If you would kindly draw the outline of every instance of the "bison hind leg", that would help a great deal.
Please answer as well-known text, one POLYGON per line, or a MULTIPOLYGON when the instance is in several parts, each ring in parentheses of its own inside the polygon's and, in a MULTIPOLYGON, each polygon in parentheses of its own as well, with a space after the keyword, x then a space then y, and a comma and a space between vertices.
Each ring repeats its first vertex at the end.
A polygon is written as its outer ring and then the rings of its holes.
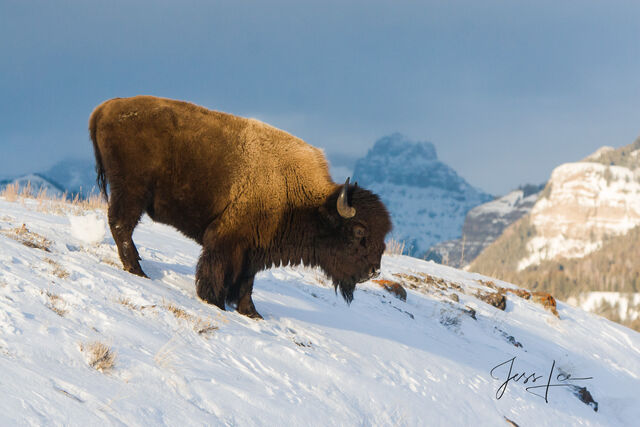
POLYGON ((119 255, 125 270, 142 277, 147 277, 143 271, 138 261, 141 259, 132 238, 133 231, 142 215, 144 203, 140 200, 125 194, 121 194, 113 188, 112 190, 109 202, 108 217, 109 225, 115 242, 117 246, 119 255))

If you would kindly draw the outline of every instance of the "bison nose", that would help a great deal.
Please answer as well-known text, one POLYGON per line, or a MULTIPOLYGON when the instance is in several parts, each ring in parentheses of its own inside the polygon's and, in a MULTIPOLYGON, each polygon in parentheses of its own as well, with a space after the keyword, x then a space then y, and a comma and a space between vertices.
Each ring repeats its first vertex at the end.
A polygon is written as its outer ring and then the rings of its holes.
POLYGON ((369 278, 372 279, 378 277, 380 273, 379 270, 374 267, 373 266, 370 270, 369 274, 369 278))

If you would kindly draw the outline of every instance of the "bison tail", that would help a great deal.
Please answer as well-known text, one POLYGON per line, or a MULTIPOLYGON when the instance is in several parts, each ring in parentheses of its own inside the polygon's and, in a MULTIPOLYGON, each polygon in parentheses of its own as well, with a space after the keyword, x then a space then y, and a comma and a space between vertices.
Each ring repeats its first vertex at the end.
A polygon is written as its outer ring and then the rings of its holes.
POLYGON ((107 198, 107 184, 105 172, 103 165, 101 153, 97 141, 96 133, 97 131, 97 124, 100 114, 100 108, 98 107, 91 115, 89 121, 89 129, 90 135, 93 145, 96 164, 95 168, 97 176, 96 182, 101 193, 106 200, 107 198))

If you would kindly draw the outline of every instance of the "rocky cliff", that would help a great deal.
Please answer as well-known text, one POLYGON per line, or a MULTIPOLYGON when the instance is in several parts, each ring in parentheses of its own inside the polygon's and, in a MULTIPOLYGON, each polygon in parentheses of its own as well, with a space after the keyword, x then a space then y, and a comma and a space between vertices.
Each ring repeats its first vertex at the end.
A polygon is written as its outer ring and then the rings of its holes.
MULTIPOLYGON (((563 164, 553 171, 550 179, 530 213, 506 229, 504 233, 472 262, 468 269, 506 280, 514 280, 533 289, 544 290, 562 298, 573 298, 580 303, 595 292, 619 293, 617 299, 634 301, 640 289, 638 250, 638 231, 640 227, 640 139, 618 150, 606 146, 579 162, 563 164)), ((619 310, 599 310, 613 320, 636 322, 640 307, 634 307, 624 316, 616 314, 619 310)))
POLYGON ((472 267, 488 266, 496 263, 498 258, 503 269, 520 271, 539 264, 543 261, 565 258, 580 258, 600 248, 607 239, 624 234, 640 224, 640 139, 634 143, 616 150, 604 147, 582 161, 560 165, 552 173, 548 183, 528 215, 512 230, 501 237, 478 258, 472 267), (519 247, 508 254, 500 253, 499 247, 519 247))

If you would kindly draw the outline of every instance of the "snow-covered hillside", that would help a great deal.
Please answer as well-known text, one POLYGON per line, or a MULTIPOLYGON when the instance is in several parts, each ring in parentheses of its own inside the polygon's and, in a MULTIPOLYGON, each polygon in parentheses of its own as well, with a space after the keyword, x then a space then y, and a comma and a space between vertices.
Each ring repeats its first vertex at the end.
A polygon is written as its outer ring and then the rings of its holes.
POLYGON ((364 158, 357 161, 353 175, 354 181, 378 194, 389 209, 393 224, 393 238, 405 242, 405 247, 412 255, 421 256, 436 243, 461 237, 463 222, 468 211, 474 207, 491 200, 493 197, 471 186, 450 167, 438 159, 434 145, 428 142, 414 142, 400 134, 396 133, 378 140, 364 158))
POLYGON ((281 267, 257 275, 253 298, 264 320, 258 321, 202 303, 195 295, 194 270, 200 248, 171 229, 144 218, 134 235, 148 280, 122 271, 109 232, 100 240, 105 214, 96 210, 97 218, 71 221, 69 217, 39 211, 36 200, 0 203, 0 425, 159 425, 506 425, 506 419, 521 425, 635 425, 640 416, 640 334, 560 302, 556 315, 533 301, 507 291, 504 311, 481 300, 503 301, 496 291, 513 285, 408 257, 384 256, 381 278, 403 284, 407 293, 405 302, 372 281, 358 286, 353 303, 348 307, 316 269, 281 267), (105 343, 116 356, 93 364, 103 371, 90 367, 92 342, 105 343))

